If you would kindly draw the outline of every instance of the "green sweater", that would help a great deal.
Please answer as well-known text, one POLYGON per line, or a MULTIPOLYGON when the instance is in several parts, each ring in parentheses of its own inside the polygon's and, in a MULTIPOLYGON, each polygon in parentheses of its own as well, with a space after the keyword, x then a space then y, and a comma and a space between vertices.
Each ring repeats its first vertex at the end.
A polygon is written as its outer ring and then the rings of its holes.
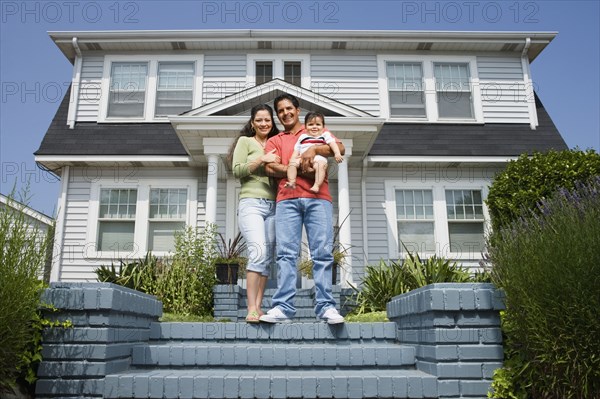
POLYGON ((270 184, 269 178, 265 174, 264 165, 259 166, 253 173, 249 173, 248 164, 264 154, 264 150, 256 140, 252 137, 241 136, 239 139, 234 150, 232 166, 234 176, 240 179, 241 187, 240 198, 261 198, 275 200, 275 189, 270 184))

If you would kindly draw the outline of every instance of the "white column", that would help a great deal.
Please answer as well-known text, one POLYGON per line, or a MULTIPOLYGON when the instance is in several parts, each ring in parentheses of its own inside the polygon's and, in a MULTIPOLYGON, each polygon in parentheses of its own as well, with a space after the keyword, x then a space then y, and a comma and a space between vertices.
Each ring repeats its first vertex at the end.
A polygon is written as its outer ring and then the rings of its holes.
POLYGON ((208 161, 207 178, 207 184, 205 216, 205 225, 212 223, 216 223, 217 199, 218 171, 219 173, 219 156, 216 154, 207 154, 208 161))
POLYGON ((352 153, 352 139, 343 139, 342 141, 345 147, 345 151, 344 162, 338 164, 338 223, 343 223, 340 228, 338 237, 340 245, 340 249, 346 253, 346 261, 344 266, 340 271, 340 283, 343 288, 350 288, 349 282, 353 284, 352 269, 351 236, 351 221, 349 216, 350 212, 349 184, 348 167, 348 161, 352 153))

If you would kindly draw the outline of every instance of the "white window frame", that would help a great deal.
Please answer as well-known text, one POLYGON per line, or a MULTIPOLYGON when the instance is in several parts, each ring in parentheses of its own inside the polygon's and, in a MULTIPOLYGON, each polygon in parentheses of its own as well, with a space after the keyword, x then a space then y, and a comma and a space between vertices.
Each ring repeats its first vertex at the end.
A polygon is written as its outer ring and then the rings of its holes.
POLYGON ((284 80, 284 62, 292 61, 297 61, 301 62, 301 86, 304 88, 310 88, 310 56, 301 54, 247 54, 247 75, 246 79, 250 84, 251 87, 256 86, 256 62, 273 62, 273 79, 279 79, 284 80))
POLYGON ((450 252, 450 246, 448 224, 448 220, 446 210, 445 190, 477 190, 481 191, 482 196, 484 220, 484 234, 489 231, 490 223, 489 213, 485 203, 488 193, 488 188, 486 184, 482 182, 458 182, 454 185, 450 186, 445 184, 430 184, 426 183, 420 184, 399 180, 386 180, 384 183, 385 197, 385 212, 387 220, 388 236, 388 254, 390 259, 397 259, 405 255, 399 252, 399 247, 396 208, 396 190, 431 190, 433 195, 434 229, 434 240, 436 247, 435 252, 429 252, 419 253, 419 256, 426 257, 436 255, 459 260, 471 260, 480 258, 480 254, 450 252))
POLYGON ((379 79, 381 116, 392 122, 429 123, 450 123, 473 124, 484 124, 482 100, 477 67, 476 56, 426 55, 377 55, 379 79), (389 100, 389 88, 387 74, 387 62, 412 63, 420 63, 422 66, 424 86, 425 104, 426 118, 394 117, 391 116, 389 100), (434 63, 453 63, 468 64, 473 102, 473 118, 440 118, 438 114, 437 99, 437 94, 435 85, 434 68, 434 63))
MULTIPOLYGON (((84 257, 94 259, 106 259, 110 260, 122 258, 127 259, 138 259, 145 256, 148 251, 149 231, 149 203, 150 189, 157 188, 187 188, 187 201, 185 222, 186 226, 196 226, 197 208, 197 181, 192 179, 183 179, 171 178, 169 179, 140 179, 133 183, 121 182, 116 182, 110 179, 102 179, 92 183, 90 194, 90 201, 88 217, 89 223, 87 227, 87 240, 89 244, 86 248, 84 257), (134 234, 134 242, 137 246, 131 251, 97 251, 97 245, 99 222, 99 213, 100 193, 102 189, 129 189, 137 188, 137 199, 134 234)), ((156 251, 152 254, 159 256, 165 256, 170 254, 166 251, 156 251)))
POLYGON ((202 71, 204 63, 204 56, 200 54, 192 55, 181 55, 108 55, 104 57, 103 74, 101 84, 101 91, 102 95, 98 117, 98 123, 125 123, 168 122, 169 118, 165 116, 161 117, 155 116, 155 111, 156 97, 158 85, 158 62, 194 62, 193 96, 193 100, 191 109, 199 107, 202 102, 202 86, 203 82, 202 71), (125 63, 130 62, 135 63, 144 62, 148 63, 148 74, 146 84, 146 94, 144 106, 144 117, 108 117, 109 95, 112 66, 114 62, 125 63))

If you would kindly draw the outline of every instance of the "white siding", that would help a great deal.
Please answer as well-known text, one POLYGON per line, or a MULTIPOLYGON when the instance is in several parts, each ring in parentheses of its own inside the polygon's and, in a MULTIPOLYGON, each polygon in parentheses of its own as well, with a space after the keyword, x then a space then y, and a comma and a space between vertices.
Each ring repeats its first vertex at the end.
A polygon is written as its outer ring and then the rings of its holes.
MULTIPOLYGON (((110 265, 113 261, 116 265, 119 259, 101 258, 93 258, 95 243, 87 241, 89 218, 95 216, 89 214, 90 196, 92 185, 102 179, 107 179, 107 184, 114 183, 131 182, 132 187, 136 186, 138 179, 162 179, 190 177, 198 178, 198 197, 197 216, 198 226, 204 226, 204 210, 206 187, 206 169, 135 169, 120 169, 72 168, 67 194, 64 242, 61 249, 62 253, 61 273, 59 279, 63 281, 96 281, 96 275, 94 270, 101 265, 110 265)), ((146 253, 138 253, 132 256, 135 259, 144 257, 146 253)), ((218 188, 220 192, 224 188, 218 188)))
POLYGON ((377 116, 380 114, 377 60, 376 55, 311 55, 311 90, 336 100, 377 116))
MULTIPOLYGON (((436 168, 433 174, 431 166, 423 168, 423 175, 415 174, 412 168, 409 176, 403 173, 402 168, 369 168, 366 186, 367 198, 366 208, 368 225, 368 235, 367 233, 369 255, 368 264, 377 265, 381 259, 388 260, 390 256, 388 244, 388 222, 385 211, 385 180, 392 180, 406 182, 407 187, 417 187, 430 188, 434 186, 448 186, 448 188, 461 188, 461 183, 470 184, 475 184, 487 187, 498 170, 494 168, 465 168, 448 170, 444 167, 436 168)), ((478 260, 462 260, 458 262, 470 266, 477 266, 478 260)), ((353 245, 355 243, 353 234, 353 245)))
POLYGON ((247 58, 245 54, 232 54, 226 55, 206 54, 204 58, 203 85, 202 103, 205 104, 236 93, 248 87, 246 81, 247 58))
POLYGON ((103 65, 104 59, 101 55, 96 57, 84 57, 82 63, 81 80, 79 92, 79 101, 76 116, 76 120, 80 122, 93 122, 97 121, 101 94, 101 82, 103 71, 103 65))
POLYGON ((528 101, 533 99, 527 98, 527 89, 522 68, 521 59, 517 57, 510 58, 504 57, 478 56, 477 61, 484 118, 485 123, 530 123, 528 101))

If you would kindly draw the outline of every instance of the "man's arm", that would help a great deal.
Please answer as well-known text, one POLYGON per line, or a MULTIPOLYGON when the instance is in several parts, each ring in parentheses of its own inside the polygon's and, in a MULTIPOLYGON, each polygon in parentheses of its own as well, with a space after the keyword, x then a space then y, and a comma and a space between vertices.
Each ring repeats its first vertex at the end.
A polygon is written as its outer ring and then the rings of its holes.
MULTIPOLYGON (((315 145, 308 148, 301 156, 301 170, 308 170, 311 166, 315 155, 320 155, 325 157, 329 157, 334 156, 334 153, 330 146, 326 144, 320 145, 315 145)), ((341 155, 345 155, 345 148, 342 142, 337 142, 341 155)))

